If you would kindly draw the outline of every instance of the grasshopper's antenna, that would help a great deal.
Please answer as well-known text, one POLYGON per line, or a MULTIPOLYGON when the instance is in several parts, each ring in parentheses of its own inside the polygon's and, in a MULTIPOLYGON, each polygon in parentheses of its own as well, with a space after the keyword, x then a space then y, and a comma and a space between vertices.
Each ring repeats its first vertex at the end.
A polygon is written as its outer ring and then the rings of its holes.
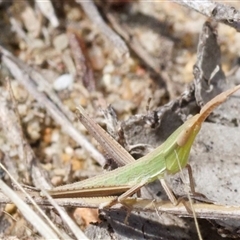
MULTIPOLYGON (((194 221, 196 228, 199 240, 203 240, 199 226, 196 214, 194 210, 194 208, 192 200, 188 191, 187 190, 187 194, 190 205, 192 212, 194 220, 194 221)), ((178 155, 175 149, 174 151, 176 156, 177 162, 179 166, 181 177, 184 183, 185 184, 186 184, 186 180, 183 174, 182 168, 180 163, 178 155)))

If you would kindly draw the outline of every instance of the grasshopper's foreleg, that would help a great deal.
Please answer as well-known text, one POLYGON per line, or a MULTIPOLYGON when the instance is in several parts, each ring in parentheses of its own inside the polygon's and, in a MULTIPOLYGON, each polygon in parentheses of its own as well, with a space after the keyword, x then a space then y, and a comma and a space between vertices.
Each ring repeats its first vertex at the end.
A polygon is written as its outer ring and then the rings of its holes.
POLYGON ((208 203, 213 203, 213 201, 209 200, 204 194, 197 192, 196 192, 195 188, 195 184, 194 182, 192 170, 191 165, 187 164, 186 166, 188 173, 190 187, 191 193, 193 199, 208 203))
POLYGON ((160 181, 162 186, 164 189, 168 197, 174 206, 177 206, 181 201, 182 203, 185 207, 188 213, 192 214, 192 211, 188 206, 185 200, 185 197, 181 197, 177 199, 170 187, 168 186, 167 182, 163 179, 159 178, 160 181))
POLYGON ((174 206, 176 206, 181 202, 182 202, 186 209, 189 213, 193 213, 192 212, 188 206, 187 205, 184 199, 184 197, 181 197, 177 199, 170 187, 168 185, 164 178, 159 178, 159 180, 168 197, 174 206))
MULTIPOLYGON (((189 213, 192 213, 192 211, 188 206, 185 200, 185 197, 181 197, 177 199, 172 190, 168 185, 164 178, 159 178, 160 182, 168 197, 174 206, 178 205, 181 201, 189 213)), ((195 187, 193 178, 192 169, 190 165, 188 163, 186 167, 187 168, 189 179, 191 193, 196 200, 200 200, 205 202, 213 202, 209 200, 204 196, 204 195, 195 191, 195 187)))
POLYGON ((186 166, 188 173, 189 181, 191 192, 194 196, 196 192, 195 189, 195 185, 194 181, 193 176, 191 165, 187 164, 186 166))
POLYGON ((168 185, 166 181, 164 180, 166 179, 160 178, 159 177, 159 181, 160 181, 162 186, 166 193, 168 197, 174 206, 178 205, 179 202, 171 189, 168 185))

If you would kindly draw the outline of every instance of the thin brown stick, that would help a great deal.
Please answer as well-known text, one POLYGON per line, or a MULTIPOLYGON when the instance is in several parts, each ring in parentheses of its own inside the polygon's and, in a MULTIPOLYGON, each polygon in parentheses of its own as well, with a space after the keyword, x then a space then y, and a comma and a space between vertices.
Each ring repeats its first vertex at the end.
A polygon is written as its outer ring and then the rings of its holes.
POLYGON ((115 16, 109 12, 106 12, 106 16, 109 21, 116 32, 128 43, 131 48, 137 55, 140 58, 144 61, 144 63, 158 74, 160 74, 160 64, 154 60, 151 56, 142 46, 141 48, 141 43, 138 41, 136 37, 132 36, 129 29, 126 25, 122 26, 117 20, 115 16))
POLYGON ((98 11, 92 0, 85 1, 77 0, 75 1, 80 4, 86 14, 90 19, 101 31, 111 42, 115 47, 120 54, 119 58, 120 57, 124 57, 124 58, 129 56, 129 51, 127 46, 123 40, 105 23, 98 11))
POLYGON ((93 72, 91 68, 88 59, 84 56, 86 56, 86 48, 84 43, 77 34, 70 30, 68 30, 68 37, 72 55, 73 56, 77 71, 77 75, 84 85, 88 90, 90 92, 96 89, 95 82, 95 78, 94 80, 93 72))

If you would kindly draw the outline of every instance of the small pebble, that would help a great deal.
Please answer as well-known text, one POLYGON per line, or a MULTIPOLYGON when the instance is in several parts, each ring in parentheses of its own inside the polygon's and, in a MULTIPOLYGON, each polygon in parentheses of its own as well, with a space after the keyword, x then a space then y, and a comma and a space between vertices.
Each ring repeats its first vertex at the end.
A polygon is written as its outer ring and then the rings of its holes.
POLYGON ((47 164, 43 164, 42 166, 44 170, 48 171, 52 171, 53 170, 53 166, 52 163, 45 163, 47 164))
POLYGON ((68 46, 68 39, 67 34, 63 34, 56 36, 53 41, 53 44, 56 50, 61 51, 67 48, 68 46))
POLYGON ((51 180, 51 184, 52 182, 53 186, 57 186, 62 185, 63 181, 62 177, 58 176, 54 176, 51 180))
POLYGON ((32 140, 38 140, 40 137, 40 133, 41 129, 40 124, 38 120, 34 120, 30 122, 29 122, 27 127, 27 131, 32 140))
POLYGON ((62 169, 58 168, 54 168, 56 169, 53 169, 53 174, 59 176, 64 177, 62 176, 66 176, 66 168, 60 168, 62 169))
POLYGON ((105 65, 104 69, 103 70, 104 75, 105 74, 109 73, 113 73, 115 69, 113 64, 112 63, 110 64, 105 65))
POLYGON ((69 155, 73 155, 74 151, 73 148, 72 148, 69 146, 68 145, 65 149, 65 153, 69 155))
POLYGON ((52 135, 52 128, 46 128, 44 131, 43 139, 46 144, 50 144, 51 143, 52 135))
POLYGON ((65 89, 67 89, 71 87, 73 83, 73 76, 70 74, 64 74, 60 76, 54 81, 53 86, 53 88, 57 91, 61 91, 65 89))
POLYGON ((87 227, 91 222, 97 222, 99 221, 98 214, 98 209, 82 208, 76 208, 74 212, 73 211, 73 216, 75 220, 76 220, 79 225, 83 224, 82 221, 84 221, 87 227))
POLYGON ((95 45, 93 46, 89 49, 88 55, 89 53, 89 56, 93 69, 98 71, 102 70, 105 65, 105 58, 103 54, 102 49, 98 46, 95 45))
POLYGON ((60 137, 59 129, 54 129, 52 132, 51 138, 51 142, 58 142, 60 137))
POLYGON ((61 156, 62 162, 67 163, 71 160, 71 156, 65 153, 61 154, 61 156))
POLYGON ((5 209, 6 212, 10 214, 15 212, 16 210, 17 209, 15 204, 6 204, 5 209))
POLYGON ((27 115, 27 111, 28 109, 26 104, 19 104, 18 107, 18 111, 20 116, 24 116, 27 115))
POLYGON ((78 170, 83 169, 84 165, 83 167, 83 162, 81 161, 78 160, 80 159, 74 158, 71 160, 72 168, 72 169, 74 172, 78 170))

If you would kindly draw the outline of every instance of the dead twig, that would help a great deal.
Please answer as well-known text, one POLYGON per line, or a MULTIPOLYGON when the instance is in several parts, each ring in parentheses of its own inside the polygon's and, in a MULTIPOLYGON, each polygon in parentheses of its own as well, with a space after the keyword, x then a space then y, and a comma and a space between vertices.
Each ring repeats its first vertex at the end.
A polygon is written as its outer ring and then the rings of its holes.
MULTIPOLYGON (((46 181, 43 173, 41 167, 37 165, 36 157, 33 151, 23 135, 23 132, 18 118, 16 112, 12 111, 7 108, 7 98, 3 96, 1 100, 0 108, 1 118, 0 116, 1 123, 5 125, 5 133, 8 137, 8 140, 15 142, 18 147, 18 151, 23 165, 29 166, 29 173, 30 171, 35 185, 44 191, 44 188, 50 188, 50 185, 46 181), (9 130, 10 134, 7 134, 9 130)), ((61 236, 60 232, 54 225, 46 216, 41 209, 37 206, 32 197, 27 195, 26 199, 26 192, 22 195, 25 197, 21 199, 17 193, 12 190, 2 181, 0 181, 1 188, 5 195, 9 197, 14 204, 18 207, 28 221, 35 223, 34 226, 42 235, 48 238, 54 237, 54 233, 51 229, 47 229, 49 233, 45 233, 45 229, 50 225, 52 229, 53 229, 61 236), (37 226, 33 219, 39 219, 35 212, 26 205, 24 200, 28 199, 27 203, 34 204, 38 211, 48 222, 47 226, 40 217, 37 226)), ((69 217, 66 212, 62 209, 55 203, 51 197, 49 197, 49 203, 57 209, 60 214, 62 218, 69 226, 72 230, 76 236, 81 236, 83 240, 86 238, 74 222, 69 217)), ((22 190, 18 183, 2 165, 0 167, 4 169, 8 173, 12 180, 22 190)), ((2 89, 1 93, 6 95, 10 92, 2 89)))
POLYGON ((129 57, 129 51, 127 46, 123 40, 106 24, 102 18, 93 2, 91 0, 87 1, 76 0, 76 2, 80 4, 86 14, 90 19, 101 31, 111 42, 115 47, 119 54, 120 59, 121 58, 125 58, 129 57))
MULTIPOLYGON (((182 202, 175 206, 169 201, 155 201, 146 199, 134 198, 128 198, 124 201, 135 211, 154 212, 157 210, 163 213, 168 213, 176 215, 183 217, 192 217, 191 213, 188 212, 182 202)), ((240 207, 236 206, 227 206, 214 204, 204 203, 194 203, 193 206, 198 218, 211 219, 240 219, 240 207)), ((99 208, 100 204, 110 201, 113 197, 102 197, 100 198, 58 198, 54 199, 59 206, 66 207, 71 207, 94 208, 99 208)), ((49 201, 40 197, 38 192, 28 192, 30 196, 32 196, 38 205, 42 205, 49 206, 51 205, 49 201)), ((7 197, 0 191, 0 203, 11 203, 11 200, 7 197)), ((25 197, 22 192, 17 191, 19 197, 28 203, 31 204, 25 197)), ((120 210, 122 205, 115 205, 110 208, 114 210, 120 210)))
POLYGON ((208 0, 202 1, 182 0, 172 0, 172 1, 184 6, 188 6, 187 7, 196 11, 210 18, 212 18, 234 28, 238 31, 240 31, 240 13, 238 10, 231 6, 224 4, 208 0))
POLYGON ((16 154, 18 156, 18 160, 17 164, 23 165, 22 171, 24 172, 26 181, 29 182, 30 180, 28 173, 30 169, 26 169, 27 166, 30 167, 32 162, 31 151, 28 151, 26 141, 23 139, 21 127, 19 123, 20 122, 19 117, 16 113, 16 105, 12 96, 10 84, 7 79, 8 91, 2 86, 0 93, 0 122, 3 127, 3 130, 7 141, 10 145, 9 151, 6 149, 2 149, 5 154, 4 158, 7 165, 17 180, 19 178, 18 173, 16 166, 16 162, 11 157, 16 154))
POLYGON ((156 63, 156 62, 149 54, 145 49, 141 47, 141 43, 130 33, 130 29, 126 26, 127 25, 121 26, 114 15, 108 12, 106 12, 106 16, 113 27, 118 34, 122 36, 125 41, 129 44, 131 48, 146 64, 148 66, 157 73, 160 74, 160 64, 156 63))
POLYGON ((162 72, 160 66, 161 66, 160 62, 156 61, 142 46, 138 39, 133 35, 132 34, 130 29, 126 24, 122 25, 118 22, 117 18, 113 14, 108 11, 105 11, 105 14, 108 20, 111 24, 114 30, 127 42, 130 47, 135 53, 143 62, 146 66, 150 68, 157 76, 158 77, 154 76, 154 78, 157 78, 158 83, 163 86, 164 86, 169 83, 169 79, 166 76, 166 74, 162 75, 162 72))
POLYGON ((71 52, 74 59, 77 71, 77 75, 82 83, 88 90, 90 92, 94 90, 95 90, 95 80, 93 76, 93 72, 89 65, 88 61, 89 60, 85 58, 86 52, 84 48, 85 47, 83 42, 74 32, 70 31, 68 31, 69 45, 70 43, 71 52))

